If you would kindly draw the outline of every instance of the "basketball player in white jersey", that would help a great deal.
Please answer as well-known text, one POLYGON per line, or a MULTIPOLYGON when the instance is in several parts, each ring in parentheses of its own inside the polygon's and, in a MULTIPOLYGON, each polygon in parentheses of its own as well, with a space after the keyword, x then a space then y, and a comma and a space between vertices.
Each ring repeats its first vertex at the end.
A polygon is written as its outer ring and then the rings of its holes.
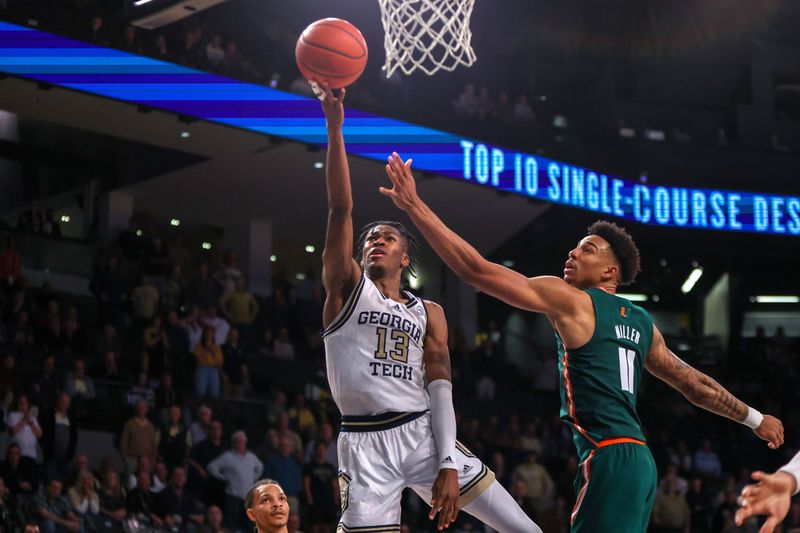
POLYGON ((333 397, 343 416, 338 448, 343 512, 337 532, 381 533, 400 532, 400 501, 403 489, 409 487, 431 505, 430 519, 437 519, 440 531, 450 525, 461 508, 501 533, 541 533, 540 529, 527 517, 484 464, 457 441, 445 316, 440 306, 401 290, 401 280, 407 271, 413 272, 416 238, 398 222, 375 222, 364 229, 353 260, 352 194, 342 129, 344 89, 336 97, 327 86, 317 92, 327 119, 328 143, 326 174, 329 213, 325 248, 323 254, 323 281, 327 294, 323 315, 327 370, 333 397))

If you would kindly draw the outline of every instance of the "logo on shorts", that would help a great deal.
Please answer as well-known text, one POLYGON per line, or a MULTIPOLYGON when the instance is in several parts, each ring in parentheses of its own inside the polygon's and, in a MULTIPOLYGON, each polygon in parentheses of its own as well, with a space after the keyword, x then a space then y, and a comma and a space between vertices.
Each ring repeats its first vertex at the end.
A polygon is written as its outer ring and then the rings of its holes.
POLYGON ((339 471, 338 475, 338 479, 340 491, 341 507, 341 511, 343 514, 348 507, 349 503, 349 485, 351 480, 350 476, 349 476, 342 471, 339 471))
POLYGON ((473 468, 473 466, 469 465, 464 465, 463 469, 462 470, 462 475, 467 475, 473 468))

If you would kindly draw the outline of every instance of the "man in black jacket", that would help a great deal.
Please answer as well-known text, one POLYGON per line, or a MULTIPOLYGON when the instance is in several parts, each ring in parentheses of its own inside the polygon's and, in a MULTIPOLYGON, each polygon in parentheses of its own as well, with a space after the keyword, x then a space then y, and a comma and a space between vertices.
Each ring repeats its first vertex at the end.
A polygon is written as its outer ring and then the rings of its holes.
POLYGON ((178 528, 182 531, 186 531, 191 522, 197 525, 203 522, 203 513, 198 511, 197 501, 190 491, 186 490, 186 472, 183 467, 175 467, 172 472, 169 485, 159 494, 161 506, 167 525, 174 529, 178 528))
POLYGON ((126 500, 126 507, 129 515, 158 528, 164 525, 164 512, 159 498, 150 491, 151 485, 151 476, 149 472, 140 470, 137 474, 137 486, 128 493, 126 500))
POLYGON ((20 448, 16 443, 12 443, 7 446, 6 461, 0 463, 0 476, 3 480, 10 493, 15 496, 20 495, 31 495, 35 494, 37 486, 35 461, 29 457, 25 457, 21 455, 20 448))
POLYGON ((67 393, 62 392, 57 395, 54 410, 43 413, 40 422, 42 429, 42 435, 41 444, 44 456, 47 477, 63 476, 68 466, 75 454, 78 436, 78 427, 77 422, 69 413, 71 398, 67 393))

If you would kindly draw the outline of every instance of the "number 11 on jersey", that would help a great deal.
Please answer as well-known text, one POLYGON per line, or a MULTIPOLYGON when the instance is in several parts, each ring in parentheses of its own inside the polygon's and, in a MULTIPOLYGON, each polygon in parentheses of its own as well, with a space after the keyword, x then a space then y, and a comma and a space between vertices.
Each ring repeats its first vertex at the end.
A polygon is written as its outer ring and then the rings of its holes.
POLYGON ((619 347, 619 359, 621 386, 622 390, 633 394, 634 380, 634 363, 636 354, 633 350, 629 350, 623 347, 619 347))

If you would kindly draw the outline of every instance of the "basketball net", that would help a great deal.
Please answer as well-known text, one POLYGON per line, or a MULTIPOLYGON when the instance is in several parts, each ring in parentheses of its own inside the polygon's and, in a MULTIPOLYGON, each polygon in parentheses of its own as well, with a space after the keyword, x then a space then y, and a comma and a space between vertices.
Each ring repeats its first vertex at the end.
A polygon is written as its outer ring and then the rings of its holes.
POLYGON ((383 68, 388 79, 399 68, 407 76, 418 68, 430 76, 441 69, 452 71, 459 65, 470 66, 475 62, 476 56, 471 46, 471 34, 469 23, 475 0, 379 0, 382 14, 382 22, 385 34, 384 43, 386 58, 383 68))

